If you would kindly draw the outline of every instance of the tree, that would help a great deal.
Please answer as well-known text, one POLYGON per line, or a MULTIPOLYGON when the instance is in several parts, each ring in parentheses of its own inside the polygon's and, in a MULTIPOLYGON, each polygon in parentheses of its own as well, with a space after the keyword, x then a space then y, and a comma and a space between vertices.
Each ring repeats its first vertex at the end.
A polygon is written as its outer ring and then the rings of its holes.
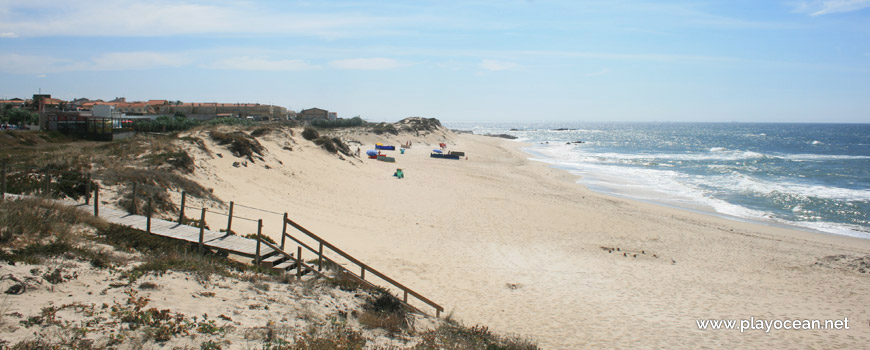
POLYGON ((9 123, 14 124, 36 124, 38 121, 38 113, 33 113, 24 109, 16 108, 8 111, 5 116, 9 123))

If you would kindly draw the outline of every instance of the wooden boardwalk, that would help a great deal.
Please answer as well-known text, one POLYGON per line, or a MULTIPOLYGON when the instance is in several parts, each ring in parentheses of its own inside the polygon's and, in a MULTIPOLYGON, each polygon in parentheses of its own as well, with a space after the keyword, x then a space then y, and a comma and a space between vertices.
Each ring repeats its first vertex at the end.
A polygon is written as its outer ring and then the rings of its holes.
MULTIPOLYGON (((242 237, 221 232, 216 232, 206 229, 203 233, 203 244, 207 247, 246 257, 256 257, 257 240, 242 237)), ((151 233, 157 235, 199 244, 200 228, 180 224, 176 222, 151 217, 151 233)), ((99 212, 99 217, 111 223, 130 227, 147 232, 147 217, 140 215, 130 214, 118 209, 101 206, 99 212)), ((260 248, 260 257, 266 257, 272 255, 278 251, 264 244, 260 248)), ((64 201, 65 204, 74 205, 87 211, 93 208, 85 204, 68 201, 64 201)))
MULTIPOLYGON (((301 280, 309 272, 322 278, 323 261, 330 262, 342 270, 345 276, 352 278, 365 285, 375 287, 372 281, 366 280, 366 272, 375 275, 385 282, 402 291, 403 295, 400 301, 412 309, 421 312, 418 308, 407 302, 410 295, 436 309, 435 317, 439 317, 444 308, 413 290, 364 263, 291 220, 284 214, 281 246, 265 241, 241 237, 230 234, 212 231, 152 217, 149 230, 147 216, 131 214, 119 209, 101 206, 98 216, 106 221, 156 235, 197 244, 202 243, 202 247, 240 256, 254 258, 253 264, 279 271, 296 270, 296 278, 301 280), (359 275, 349 270, 339 263, 325 255, 325 248, 349 261, 360 269, 359 275), (288 225, 317 242, 316 247, 310 246, 287 232, 288 225), (318 259, 317 268, 304 262, 302 255, 303 248, 313 253, 318 259), (285 238, 289 238, 298 244, 296 254, 289 253, 284 250, 285 238)), ((94 205, 79 203, 69 199, 61 200, 54 199, 54 201, 91 212, 96 209, 94 205)), ((4 199, 29 197, 33 196, 11 194, 0 192, 4 199)), ((94 190, 93 202, 99 203, 98 190, 94 190)), ((230 219, 234 202, 230 202, 230 219)), ((184 195, 182 195, 182 214, 184 205, 184 195)))

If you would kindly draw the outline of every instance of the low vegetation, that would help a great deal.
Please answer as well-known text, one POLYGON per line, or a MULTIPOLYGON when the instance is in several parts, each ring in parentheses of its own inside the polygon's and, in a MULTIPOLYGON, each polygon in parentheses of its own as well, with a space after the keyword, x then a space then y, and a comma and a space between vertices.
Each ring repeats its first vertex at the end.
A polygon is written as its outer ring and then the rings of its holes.
POLYGON ((215 126, 219 125, 236 126, 250 126, 255 124, 251 121, 242 118, 226 117, 218 118, 207 121, 201 121, 191 118, 186 117, 183 113, 178 113, 173 116, 160 116, 153 120, 147 119, 136 119, 133 124, 133 129, 138 132, 175 132, 189 130, 198 126, 215 126))
MULTIPOLYGON (((65 143, 44 143, 31 147, 19 143, 8 148, 0 147, 0 158, 7 158, 7 193, 49 196, 53 198, 67 198, 78 200, 93 193, 96 188, 120 193, 114 204, 135 213, 144 213, 147 198, 152 198, 154 211, 158 214, 171 212, 178 209, 171 199, 170 191, 185 192, 190 196, 220 202, 211 191, 184 177, 196 171, 196 160, 181 145, 188 140, 180 140, 175 136, 139 136, 114 142, 69 141, 65 143), (137 184, 137 198, 142 199, 134 203, 132 192, 133 183, 137 184)), ((192 138, 188 141, 206 148, 200 139, 192 138)), ((31 132, 32 135, 48 135, 47 133, 31 132)), ((107 198, 101 195, 101 202, 107 198)))
POLYGON ((419 336, 423 339, 412 349, 417 350, 434 350, 438 349, 461 350, 475 350, 479 349, 492 350, 537 350, 538 348, 534 342, 517 336, 503 336, 492 333, 486 326, 478 326, 466 327, 457 322, 448 320, 442 323, 437 329, 426 332, 419 336))
POLYGON ((392 123, 378 123, 370 126, 370 131, 378 135, 381 135, 386 133, 394 135, 398 135, 399 131, 392 123))
MULTIPOLYGON (((124 291, 123 298, 100 305, 74 303, 51 305, 24 315, 0 315, 0 327, 12 317, 33 336, 13 344, 0 339, 0 349, 101 349, 159 347, 181 338, 195 340, 199 349, 225 349, 243 346, 228 339, 249 339, 252 349, 537 349, 533 343, 520 338, 499 336, 480 326, 468 328, 452 321, 441 322, 437 329, 421 330, 415 323, 421 316, 386 289, 372 289, 338 265, 324 261, 330 279, 298 281, 291 275, 248 265, 207 250, 200 255, 197 244, 186 243, 107 223, 81 210, 38 199, 0 201, 0 262, 8 264, 34 264, 28 277, 1 276, 5 279, 16 279, 18 288, 9 288, 8 294, 22 294, 37 281, 44 289, 54 288, 77 278, 81 270, 72 266, 84 266, 114 276, 112 281, 96 287, 95 291, 117 288, 114 293, 124 291), (300 314, 298 318, 310 321, 310 329, 289 331, 269 322, 260 335, 248 338, 252 328, 243 331, 232 327, 231 314, 215 317, 186 315, 173 310, 154 308, 146 293, 161 293, 172 288, 165 281, 154 278, 170 272, 177 273, 208 288, 218 283, 251 283, 244 289, 253 294, 266 295, 277 292, 281 283, 291 284, 307 298, 346 294, 355 295, 356 309, 332 310, 325 320, 300 314), (373 337, 389 337, 405 347, 379 347, 372 344, 373 337), (78 316, 67 319, 71 312, 78 316)), ((49 143, 40 144, 42 149, 19 151, 16 159, 27 159, 29 163, 15 162, 9 169, 9 192, 39 194, 51 173, 48 190, 55 197, 80 198, 98 185, 118 193, 118 204, 132 212, 144 213, 150 197, 153 211, 177 214, 176 197, 167 190, 185 191, 191 196, 219 201, 211 192, 185 176, 197 171, 196 160, 178 144, 186 143, 211 154, 201 138, 190 136, 180 139, 175 136, 138 136, 130 140, 108 143, 80 142, 59 147, 49 143)), ((232 131, 206 130, 204 134, 241 156, 253 159, 264 151, 255 138, 279 134, 272 125, 232 131)), ((350 150, 339 138, 321 135, 313 128, 306 128, 302 135, 330 152, 350 155, 350 150)), ((260 310, 282 307, 262 300, 248 308, 260 310)), ((214 298, 218 289, 205 289, 197 297, 214 298)), ((198 221, 184 217, 183 223, 197 225, 198 221)), ((414 124, 421 130, 426 126, 414 124)))
POLYGON ((236 157, 246 157, 249 161, 254 162, 254 154, 262 156, 265 149, 255 138, 241 131, 227 132, 223 132, 215 130, 210 132, 210 137, 220 145, 226 146, 232 153, 236 157))
POLYGON ((309 141, 317 140, 320 136, 319 132, 314 128, 310 127, 305 127, 302 132, 301 134, 303 138, 309 141))

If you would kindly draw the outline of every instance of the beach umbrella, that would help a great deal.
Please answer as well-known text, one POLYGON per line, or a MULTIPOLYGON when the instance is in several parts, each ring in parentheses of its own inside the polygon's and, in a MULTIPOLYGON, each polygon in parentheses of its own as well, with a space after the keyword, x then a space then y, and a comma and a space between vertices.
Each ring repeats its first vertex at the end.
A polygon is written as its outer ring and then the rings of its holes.
POLYGON ((368 156, 377 156, 378 154, 379 153, 375 150, 367 150, 366 153, 368 156))

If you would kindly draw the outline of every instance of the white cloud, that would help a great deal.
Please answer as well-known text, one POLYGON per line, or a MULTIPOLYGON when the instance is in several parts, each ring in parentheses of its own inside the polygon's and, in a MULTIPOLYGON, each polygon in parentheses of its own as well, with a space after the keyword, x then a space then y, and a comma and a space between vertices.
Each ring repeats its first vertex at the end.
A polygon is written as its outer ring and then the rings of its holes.
POLYGON ((516 63, 500 61, 486 59, 480 63, 481 68, 491 71, 500 71, 513 69, 519 66, 516 63))
POLYGON ((26 74, 37 74, 57 71, 57 67, 69 62, 64 60, 46 56, 25 55, 15 54, 4 54, 0 53, 0 71, 11 73, 26 74))
POLYGON ((0 32, 0 38, 17 38, 18 36, 18 35, 12 32, 0 32))
POLYGON ((73 71, 110 71, 147 69, 167 67, 180 67, 191 63, 193 59, 183 54, 152 52, 117 52, 102 54, 86 60, 75 61, 48 56, 9 54, 0 54, 0 71, 23 74, 35 73, 40 74, 73 71))
POLYGON ((39 78, 45 78, 48 76, 45 74, 40 74, 35 77, 39 78))
POLYGON ((407 65, 393 59, 385 58, 357 58, 353 59, 348 59, 334 60, 329 63, 331 66, 342 69, 363 70, 385 70, 398 68, 407 65))
POLYGON ((812 1, 803 1, 797 4, 795 8, 795 12, 802 13, 807 13, 812 16, 818 16, 837 13, 843 13, 855 11, 870 7, 870 0, 816 0, 812 1))
POLYGON ((65 2, 31 1, 12 1, 6 1, 0 10, 0 32, 11 32, 23 37, 58 36, 116 36, 143 37, 208 34, 257 35, 268 34, 314 36, 330 38, 353 37, 388 31, 397 31, 395 25, 411 27, 418 21, 426 20, 407 16, 381 16, 347 12, 325 11, 305 13, 285 10, 267 4, 245 1, 200 2, 192 1, 144 1, 125 0, 107 1, 81 0, 65 2))
POLYGON ((114 53, 108 53, 92 58, 90 62, 81 63, 79 67, 70 67, 85 70, 105 71, 110 70, 127 70, 144 69, 166 67, 180 67, 189 64, 192 60, 183 54, 152 52, 118 52, 114 53))
POLYGON ((220 60, 206 67, 216 69, 241 70, 274 71, 285 71, 313 69, 318 67, 308 64, 302 60, 294 59, 273 60, 262 58, 251 57, 245 56, 233 57, 220 60))

